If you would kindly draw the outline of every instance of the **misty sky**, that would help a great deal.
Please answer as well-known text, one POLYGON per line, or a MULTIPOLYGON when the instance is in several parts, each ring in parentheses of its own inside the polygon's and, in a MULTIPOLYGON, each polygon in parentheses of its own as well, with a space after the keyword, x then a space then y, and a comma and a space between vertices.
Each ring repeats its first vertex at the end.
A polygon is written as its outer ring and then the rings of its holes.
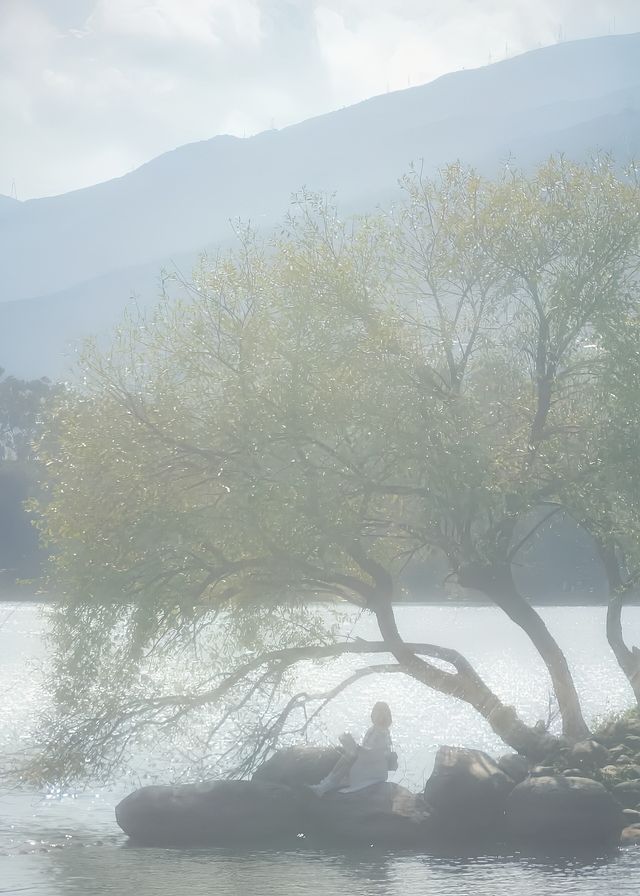
POLYGON ((170 148, 221 133, 248 135, 270 127, 279 127, 383 92, 423 83, 448 71, 477 66, 557 41, 640 30, 640 0, 401 0, 0 0, 0 112, 3 124, 0 145, 0 192, 21 198, 55 194, 117 176, 170 148))

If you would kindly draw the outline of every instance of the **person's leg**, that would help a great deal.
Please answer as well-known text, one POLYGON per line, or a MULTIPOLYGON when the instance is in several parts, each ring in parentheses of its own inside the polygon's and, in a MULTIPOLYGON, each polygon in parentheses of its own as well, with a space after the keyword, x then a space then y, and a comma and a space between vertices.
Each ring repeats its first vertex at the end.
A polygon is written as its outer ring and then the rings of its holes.
POLYGON ((320 796, 330 791, 338 789, 347 783, 350 769, 355 759, 351 754, 344 754, 336 763, 331 771, 319 784, 310 786, 310 789, 320 796))

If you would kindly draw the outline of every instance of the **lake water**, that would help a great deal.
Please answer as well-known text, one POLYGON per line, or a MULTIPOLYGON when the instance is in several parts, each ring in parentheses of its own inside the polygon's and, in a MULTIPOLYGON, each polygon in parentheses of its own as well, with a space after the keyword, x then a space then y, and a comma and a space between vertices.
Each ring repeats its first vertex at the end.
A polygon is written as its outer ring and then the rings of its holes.
MULTIPOLYGON (((390 854, 371 849, 341 854, 304 850, 281 852, 210 850, 161 850, 130 848, 115 823, 112 807, 133 787, 131 776, 108 787, 95 787, 58 796, 33 791, 0 789, 0 894, 39 894, 45 896, 114 894, 144 896, 172 896, 179 893, 260 896, 288 896, 317 891, 326 896, 450 896, 528 896, 636 894, 640 891, 640 849, 621 850, 608 857, 557 860, 519 856, 475 856, 454 859, 441 856, 390 854)), ((386 676, 382 682, 365 679, 333 705, 326 720, 325 738, 330 741, 347 728, 358 736, 366 726, 369 707, 377 699, 387 699, 394 712, 393 738, 401 763, 392 779, 416 789, 428 777, 439 742, 473 746, 498 754, 502 748, 484 722, 465 706, 439 696, 399 676, 386 676)), ((468 656, 503 700, 514 703, 529 722, 548 716, 548 683, 545 671, 526 639, 494 608, 413 606, 398 609, 399 626, 406 637, 454 646, 468 656)), ((44 658, 43 621, 37 605, 0 603, 0 748, 13 747, 36 717, 45 699, 34 665, 44 658)), ((565 607, 541 610, 550 628, 566 650, 588 718, 630 706, 631 693, 605 642, 603 608, 565 607)), ((640 607, 625 610, 625 630, 630 641, 640 644, 640 607)), ((165 767, 150 759, 151 780, 169 780, 176 757, 168 755, 165 767)), ((334 681, 340 669, 321 671, 316 666, 300 675, 313 675, 314 686, 334 681)), ((376 637, 370 619, 359 620, 355 634, 376 637)))

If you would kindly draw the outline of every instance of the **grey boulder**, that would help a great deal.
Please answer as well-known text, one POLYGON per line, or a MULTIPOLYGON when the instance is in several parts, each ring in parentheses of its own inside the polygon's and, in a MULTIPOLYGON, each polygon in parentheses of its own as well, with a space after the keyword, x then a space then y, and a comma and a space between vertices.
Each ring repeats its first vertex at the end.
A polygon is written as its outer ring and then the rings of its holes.
POLYGON ((506 802, 506 821, 507 829, 515 841, 524 845, 605 844, 616 842, 626 822, 620 806, 600 783, 586 778, 557 775, 528 778, 513 789, 506 802))
POLYGON ((640 806, 640 780, 630 780, 618 783, 613 786, 612 792, 617 801, 623 806, 627 808, 634 809, 640 806))
POLYGON ((506 800, 516 783, 490 756, 481 751, 441 745, 437 753, 433 773, 425 785, 424 798, 438 830, 446 836, 452 831, 458 834, 484 837, 496 834, 501 828, 506 800))
POLYGON ((306 804, 312 797, 302 789, 298 790, 275 784, 243 781, 216 781, 175 786, 148 786, 135 791, 120 802, 116 808, 116 820, 123 831, 139 844, 165 846, 212 846, 236 843, 251 844, 268 840, 294 839, 302 826, 306 804))
POLYGON ((317 839, 332 843, 394 847, 405 847, 426 846, 432 829, 431 820, 421 797, 394 783, 386 782, 373 785, 351 793, 332 792, 320 797, 314 797, 308 808, 311 834, 317 839))
POLYGON ((317 784, 331 771, 341 754, 335 747, 317 747, 302 745, 281 749, 276 752, 253 773, 252 782, 267 782, 292 786, 317 784))
POLYGON ((603 745, 594 740, 586 740, 575 744, 571 751, 571 755, 572 759, 582 766, 589 768, 598 768, 607 765, 610 761, 610 757, 608 749, 603 745))

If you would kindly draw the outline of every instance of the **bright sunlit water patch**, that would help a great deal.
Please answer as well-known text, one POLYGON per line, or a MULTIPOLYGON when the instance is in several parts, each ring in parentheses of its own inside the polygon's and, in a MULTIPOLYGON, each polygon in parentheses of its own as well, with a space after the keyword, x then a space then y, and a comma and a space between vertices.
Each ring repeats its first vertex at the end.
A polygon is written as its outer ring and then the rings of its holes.
MULTIPOLYGON (((54 798, 32 791, 0 790, 0 894, 41 894, 45 896, 115 894, 171 896, 178 893, 265 896, 292 896, 318 889, 325 896, 418 896, 428 892, 432 896, 557 896, 637 893, 640 889, 640 851, 628 850, 600 860, 549 862, 522 857, 473 857, 457 860, 431 856, 388 855, 369 850, 341 855, 316 852, 167 851, 128 848, 114 821, 113 806, 131 788, 179 772, 177 756, 168 754, 162 763, 157 756, 137 757, 138 770, 110 787, 96 787, 54 798)), ((338 698, 324 719, 321 735, 329 741, 348 728, 358 737, 366 726, 371 704, 380 698, 390 702, 394 715, 393 739, 401 761, 394 780, 418 788, 430 772, 438 743, 475 746, 497 754, 504 749, 489 728, 472 710, 396 675, 379 679, 367 678, 338 698)), ((514 703, 529 722, 547 717, 549 685, 546 671, 527 640, 500 612, 490 607, 412 606, 398 609, 399 624, 404 637, 455 647, 467 656, 504 701, 514 703)), ((37 667, 46 657, 42 619, 36 605, 0 603, 0 678, 4 690, 0 708, 0 747, 5 750, 24 743, 46 701, 37 667)), ((588 718, 623 708, 631 704, 630 689, 606 645, 603 607, 559 607, 541 610, 546 622, 566 650, 588 718)), ((315 665, 303 668, 296 683, 321 690, 340 679, 341 672, 367 662, 353 658, 326 668, 315 665)), ((625 631, 630 642, 640 643, 640 607, 625 610, 625 631)), ((374 622, 363 616, 351 633, 376 638, 374 622)))

